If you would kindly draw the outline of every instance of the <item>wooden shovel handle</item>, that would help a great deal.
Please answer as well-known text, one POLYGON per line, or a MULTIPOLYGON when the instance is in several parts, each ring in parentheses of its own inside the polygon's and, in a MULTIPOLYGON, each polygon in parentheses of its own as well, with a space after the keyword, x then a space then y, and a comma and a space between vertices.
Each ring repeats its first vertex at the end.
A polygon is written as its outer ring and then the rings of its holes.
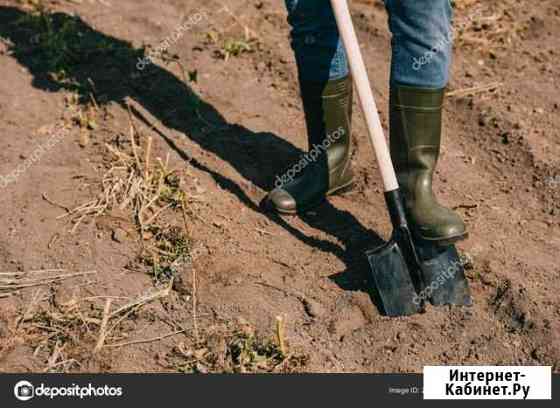
POLYGON ((349 9, 347 0, 331 0, 332 7, 336 18, 337 24, 347 55, 351 72, 355 83, 361 107, 363 111, 367 124, 370 141, 378 163, 386 192, 397 190, 399 187, 389 150, 379 116, 376 104, 371 88, 370 83, 357 38, 349 9))

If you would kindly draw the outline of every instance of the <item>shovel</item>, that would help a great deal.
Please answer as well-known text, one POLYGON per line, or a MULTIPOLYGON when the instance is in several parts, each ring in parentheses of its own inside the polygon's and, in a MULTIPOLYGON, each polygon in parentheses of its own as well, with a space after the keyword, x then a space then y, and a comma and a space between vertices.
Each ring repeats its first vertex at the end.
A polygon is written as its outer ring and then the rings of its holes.
POLYGON ((468 284, 465 277, 463 265, 454 245, 442 246, 414 238, 408 224, 401 193, 380 119, 352 21, 347 0, 330 0, 358 93, 360 104, 366 119, 370 141, 374 151, 383 182, 386 202, 393 227, 393 232, 389 242, 366 253, 383 311, 387 316, 406 316, 423 311, 425 301, 429 300, 435 305, 464 305, 468 306, 472 304, 468 284))

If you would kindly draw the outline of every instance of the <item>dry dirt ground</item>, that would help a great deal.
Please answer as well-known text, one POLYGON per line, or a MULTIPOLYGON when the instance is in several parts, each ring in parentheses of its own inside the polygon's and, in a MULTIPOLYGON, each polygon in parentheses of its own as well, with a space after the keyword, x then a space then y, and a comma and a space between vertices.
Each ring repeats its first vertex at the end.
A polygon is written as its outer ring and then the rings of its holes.
MULTIPOLYGON (((224 371, 323 372, 418 372, 427 364, 523 364, 560 366, 560 161, 560 0, 456 1, 456 50, 445 123, 445 144, 436 181, 437 193, 446 204, 457 209, 468 223, 471 238, 460 244, 475 302, 473 308, 428 308, 426 313, 407 318, 390 319, 380 314, 372 298, 363 251, 391 233, 361 114, 356 114, 353 162, 357 175, 357 188, 300 217, 276 217, 261 210, 259 204, 275 180, 306 148, 303 118, 283 3, 271 0, 164 0, 0 1, 0 188, 0 372, 220 372, 224 371), (181 33, 152 64, 137 69, 137 61, 175 32, 181 33)), ((389 34, 381 1, 352 1, 353 14, 383 118, 387 117, 389 34)))

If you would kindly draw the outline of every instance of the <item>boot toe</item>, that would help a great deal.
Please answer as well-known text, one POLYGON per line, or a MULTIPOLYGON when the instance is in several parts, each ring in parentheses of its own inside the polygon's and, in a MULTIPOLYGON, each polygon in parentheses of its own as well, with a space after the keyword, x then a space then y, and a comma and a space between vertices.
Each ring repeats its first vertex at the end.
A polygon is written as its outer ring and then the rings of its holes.
POLYGON ((435 237, 433 239, 442 241, 446 241, 459 240, 466 236, 466 227, 462 220, 458 219, 454 223, 450 223, 439 228, 436 231, 435 237))
POLYGON ((448 237, 448 239, 459 239, 467 235, 467 231, 466 226, 464 222, 460 216, 456 213, 450 209, 446 209, 448 214, 447 221, 443 224, 441 234, 442 237, 448 237))
POLYGON ((466 226, 465 224, 458 214, 448 209, 440 208, 440 218, 421 221, 421 217, 416 218, 415 228, 420 238, 431 241, 440 241, 443 243, 460 240, 466 237, 467 233, 466 226))
POLYGON ((266 200, 270 208, 278 212, 291 214, 297 212, 297 204, 295 199, 290 193, 280 187, 270 192, 266 200))

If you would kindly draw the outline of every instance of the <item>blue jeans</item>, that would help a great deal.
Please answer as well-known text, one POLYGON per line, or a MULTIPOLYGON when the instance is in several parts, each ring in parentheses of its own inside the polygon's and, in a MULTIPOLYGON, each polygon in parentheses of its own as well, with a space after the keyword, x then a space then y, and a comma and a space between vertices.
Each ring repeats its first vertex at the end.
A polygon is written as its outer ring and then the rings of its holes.
MULTIPOLYGON (((389 26, 392 36, 391 84, 396 84, 434 88, 442 88, 447 85, 452 53, 452 21, 453 11, 449 0, 384 0, 389 16, 389 26)), ((329 0, 285 0, 288 13, 288 21, 292 27, 291 36, 293 49, 295 53, 300 80, 325 81, 331 79, 338 79, 348 75, 349 71, 345 53, 337 30, 336 23, 329 0)))

